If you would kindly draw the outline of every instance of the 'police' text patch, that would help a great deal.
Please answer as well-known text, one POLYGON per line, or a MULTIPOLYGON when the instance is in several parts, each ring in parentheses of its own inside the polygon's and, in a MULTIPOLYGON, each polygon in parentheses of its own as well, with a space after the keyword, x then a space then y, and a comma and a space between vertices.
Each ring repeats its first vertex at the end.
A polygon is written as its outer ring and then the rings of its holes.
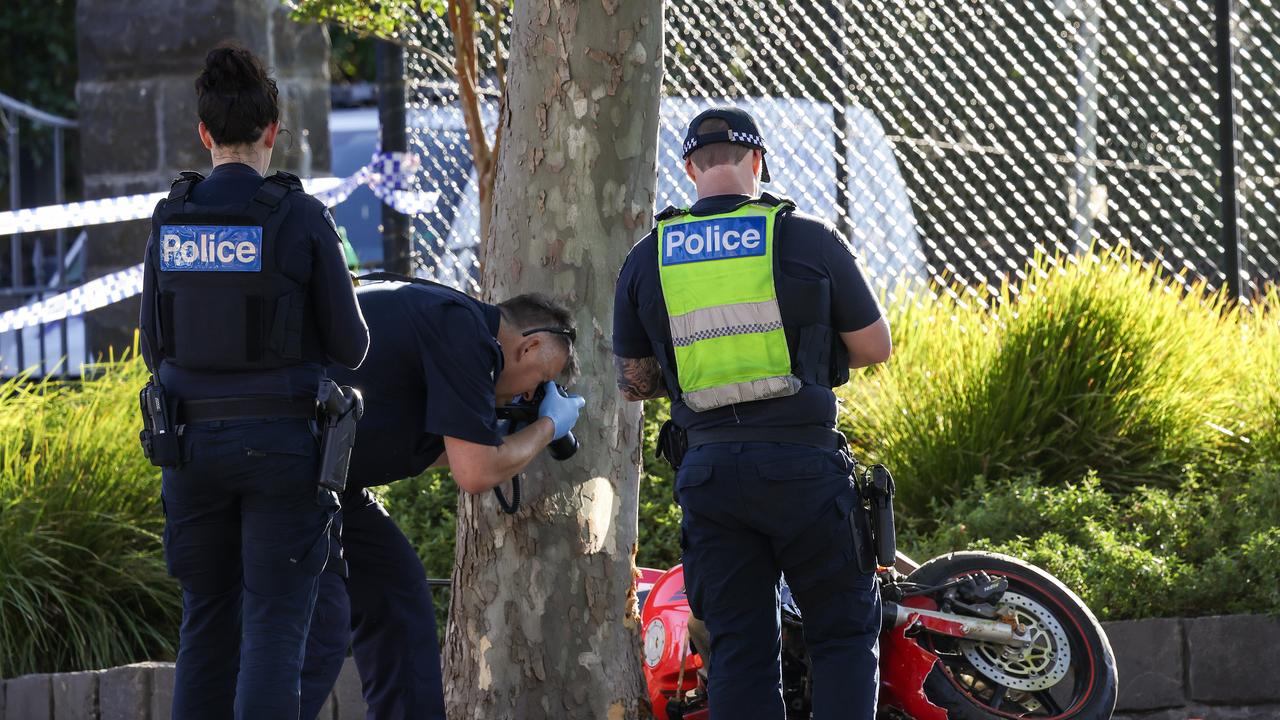
POLYGON ((227 226, 165 225, 161 227, 160 248, 160 270, 169 271, 257 272, 261 270, 262 228, 257 226, 227 226))
POLYGON ((686 263, 737 257, 762 256, 766 250, 766 228, 767 218, 763 216, 747 216, 743 217, 723 217, 683 223, 666 227, 662 235, 662 265, 667 266, 686 263))

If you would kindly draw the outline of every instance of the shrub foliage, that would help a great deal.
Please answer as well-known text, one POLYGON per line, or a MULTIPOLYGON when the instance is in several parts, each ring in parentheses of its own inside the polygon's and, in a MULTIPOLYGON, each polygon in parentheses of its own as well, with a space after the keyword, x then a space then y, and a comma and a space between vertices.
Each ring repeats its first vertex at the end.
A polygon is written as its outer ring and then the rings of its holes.
MULTIPOLYGON (((898 482, 902 548, 919 559, 960 547, 998 549, 1041 565, 1078 591, 1102 618, 1280 611, 1280 296, 1275 291, 1244 309, 1231 308, 1198 285, 1185 287, 1122 255, 1085 256, 1074 260, 1040 261, 1018 285, 988 296, 957 289, 909 289, 885 299, 896 347, 890 363, 860 372, 840 392, 840 421, 861 461, 889 464, 898 482)), ((136 393, 146 374, 137 359, 103 366, 97 378, 74 386, 16 380, 0 386, 0 677, 43 671, 88 669, 173 655, 181 598, 162 561, 158 472, 143 459, 137 445, 136 393)), ((447 473, 431 473, 378 490, 433 577, 448 577, 453 560, 455 488, 447 473)), ((661 568, 678 562, 680 511, 671 498, 672 473, 651 447, 669 405, 647 402, 638 563, 661 568)))
POLYGON ((1040 262, 1015 294, 976 299, 955 293, 903 292, 888 307, 897 347, 891 361, 847 385, 843 423, 861 456, 889 465, 901 479, 899 501, 909 512, 924 513, 933 498, 963 495, 978 476, 996 479, 1035 473, 1050 483, 1076 480, 1092 469, 1111 490, 1129 491, 1140 485, 1175 486, 1182 465, 1211 462, 1242 452, 1236 433, 1250 430, 1238 412, 1250 368, 1238 364, 1241 316, 1197 285, 1185 289, 1160 277, 1154 268, 1131 264, 1124 256, 1087 256, 1076 262, 1040 262), (975 307, 978 299, 993 307, 989 312, 975 307))

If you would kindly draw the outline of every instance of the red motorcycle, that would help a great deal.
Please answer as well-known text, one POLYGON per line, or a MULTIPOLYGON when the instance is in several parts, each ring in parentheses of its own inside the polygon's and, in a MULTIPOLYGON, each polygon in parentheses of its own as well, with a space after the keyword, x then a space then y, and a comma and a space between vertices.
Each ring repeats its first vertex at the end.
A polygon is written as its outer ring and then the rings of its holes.
MULTIPOLYGON (((899 553, 896 566, 878 568, 884 617, 880 639, 880 688, 878 717, 921 720, 992 720, 1000 718, 1109 719, 1118 696, 1115 658, 1101 626, 1079 597, 1048 573, 1012 557, 987 552, 957 552, 932 559, 918 567, 899 553)), ((681 565, 665 572, 641 568, 644 671, 655 718, 662 720, 707 720, 709 704, 703 654, 710 644, 704 625, 690 615, 681 565)), ((784 586, 782 596, 782 683, 788 720, 810 718, 810 665, 804 645, 800 611, 784 586)))

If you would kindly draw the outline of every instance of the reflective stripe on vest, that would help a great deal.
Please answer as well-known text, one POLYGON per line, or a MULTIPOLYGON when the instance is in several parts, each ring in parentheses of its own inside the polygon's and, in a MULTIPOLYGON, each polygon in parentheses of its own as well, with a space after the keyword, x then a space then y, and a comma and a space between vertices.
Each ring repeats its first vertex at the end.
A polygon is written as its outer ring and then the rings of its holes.
POLYGON ((747 204, 730 213, 707 216, 684 215, 658 221, 658 265, 663 297, 670 320, 670 330, 682 400, 694 411, 704 411, 736 403, 794 395, 802 384, 794 375, 774 283, 775 217, 786 205, 747 204))

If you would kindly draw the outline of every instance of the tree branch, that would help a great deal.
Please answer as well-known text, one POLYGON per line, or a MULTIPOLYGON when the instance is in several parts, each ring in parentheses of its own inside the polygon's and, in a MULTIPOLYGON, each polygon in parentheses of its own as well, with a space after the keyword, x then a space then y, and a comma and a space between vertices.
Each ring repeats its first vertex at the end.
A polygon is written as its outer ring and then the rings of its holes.
POLYGON ((476 77, 478 61, 474 43, 475 32, 474 9, 471 0, 449 0, 447 10, 448 23, 454 38, 454 68, 458 83, 460 105, 472 149, 473 161, 479 178, 484 178, 492 161, 491 148, 483 125, 476 77))

